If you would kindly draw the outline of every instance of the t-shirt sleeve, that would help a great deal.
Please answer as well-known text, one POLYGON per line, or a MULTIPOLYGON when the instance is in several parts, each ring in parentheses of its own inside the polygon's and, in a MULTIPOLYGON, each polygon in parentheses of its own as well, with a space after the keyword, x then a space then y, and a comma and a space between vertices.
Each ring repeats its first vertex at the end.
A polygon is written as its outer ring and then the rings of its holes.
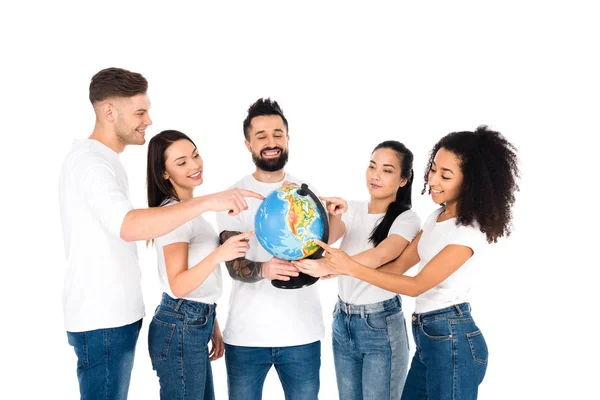
POLYGON ((389 231, 388 236, 395 234, 400 236, 411 242, 419 232, 421 228, 421 221, 417 213, 411 210, 407 210, 398 216, 394 221, 389 231))
POLYGON ((163 247, 170 244, 182 242, 189 243, 192 238, 192 221, 188 221, 188 222, 172 231, 160 237, 155 239, 156 244, 163 247))
POLYGON ((483 250, 487 247, 487 241, 485 233, 481 232, 478 226, 464 226, 462 225, 457 227, 450 239, 448 244, 452 244, 465 246, 471 248, 475 254, 483 250))
POLYGON ((82 168, 82 173, 77 175, 76 178, 79 182, 85 202, 89 208, 107 230, 116 236, 120 236, 121 227, 127 213, 133 209, 133 207, 126 193, 119 185, 113 169, 108 162, 101 160, 90 160, 89 164, 82 168))

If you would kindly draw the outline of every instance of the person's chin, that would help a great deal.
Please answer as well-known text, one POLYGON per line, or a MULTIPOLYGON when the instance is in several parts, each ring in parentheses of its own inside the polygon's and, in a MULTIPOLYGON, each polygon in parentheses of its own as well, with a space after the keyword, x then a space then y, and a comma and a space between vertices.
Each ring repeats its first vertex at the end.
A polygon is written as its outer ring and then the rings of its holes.
POLYGON ((439 205, 443 205, 445 202, 445 201, 442 197, 436 196, 431 196, 431 198, 434 203, 439 205))

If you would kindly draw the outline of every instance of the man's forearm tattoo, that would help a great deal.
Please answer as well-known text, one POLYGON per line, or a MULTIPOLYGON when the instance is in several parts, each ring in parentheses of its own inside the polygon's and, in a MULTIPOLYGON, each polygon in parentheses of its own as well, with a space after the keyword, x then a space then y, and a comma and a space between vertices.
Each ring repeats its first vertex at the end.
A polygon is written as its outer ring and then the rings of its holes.
MULTIPOLYGON (((250 283, 256 282, 262 280, 261 271, 264 263, 255 261, 248 260, 243 257, 225 262, 229 275, 235 280, 250 283)), ((231 237, 242 233, 243 232, 231 231, 223 231, 220 235, 220 243, 222 244, 231 237)))

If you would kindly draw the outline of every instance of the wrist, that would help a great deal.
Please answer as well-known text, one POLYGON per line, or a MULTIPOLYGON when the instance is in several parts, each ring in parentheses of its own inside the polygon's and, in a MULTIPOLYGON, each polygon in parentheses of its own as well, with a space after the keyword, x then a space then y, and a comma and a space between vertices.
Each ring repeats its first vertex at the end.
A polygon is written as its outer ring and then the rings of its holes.
POLYGON ((210 204, 210 195, 206 195, 202 196, 196 197, 192 200, 196 202, 196 206, 198 211, 198 215, 202 214, 208 211, 213 211, 210 204))
POLYGON ((352 260, 344 270, 338 272, 338 273, 356 278, 358 273, 359 273, 360 268, 358 264, 354 261, 352 260))

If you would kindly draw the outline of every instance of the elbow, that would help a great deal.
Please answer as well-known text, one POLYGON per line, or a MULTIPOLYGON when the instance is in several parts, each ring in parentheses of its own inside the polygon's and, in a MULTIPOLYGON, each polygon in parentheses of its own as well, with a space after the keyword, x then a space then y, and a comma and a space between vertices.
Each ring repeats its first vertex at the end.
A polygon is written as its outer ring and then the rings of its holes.
POLYGON ((172 293, 177 299, 185 297, 188 293, 180 288, 176 285, 170 285, 170 288, 172 293))
POLYGON ((129 228, 131 225, 127 223, 127 216, 125 216, 125 219, 121 225, 121 230, 119 233, 119 235, 123 241, 128 242, 135 242, 137 238, 133 236, 133 234, 132 229, 129 228))
POLYGON ((417 297, 426 292, 428 290, 424 288, 417 285, 415 285, 415 286, 409 289, 405 294, 411 297, 417 297))
POLYGON ((123 228, 122 228, 120 232, 120 237, 123 241, 128 242, 132 242, 136 241, 136 239, 131 232, 128 231, 123 228))
POLYGON ((233 279, 238 279, 235 269, 233 265, 233 261, 226 261, 225 263, 229 276, 233 279))
POLYGON ((131 227, 136 225, 129 223, 131 212, 125 216, 125 218, 122 223, 119 235, 122 240, 126 242, 132 242, 137 240, 139 239, 134 236, 133 228, 132 230, 131 227))

